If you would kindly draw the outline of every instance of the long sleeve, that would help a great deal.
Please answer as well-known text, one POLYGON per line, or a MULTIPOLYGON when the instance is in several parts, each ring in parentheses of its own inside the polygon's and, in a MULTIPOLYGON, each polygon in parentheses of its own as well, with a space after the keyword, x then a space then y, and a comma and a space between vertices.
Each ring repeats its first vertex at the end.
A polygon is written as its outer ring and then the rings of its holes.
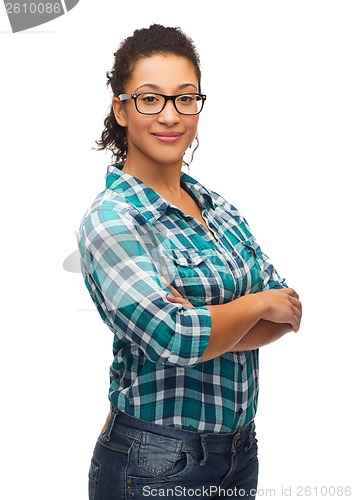
POLYGON ((209 310, 205 306, 188 309, 179 304, 172 304, 166 298, 167 289, 160 281, 160 276, 155 260, 151 254, 151 243, 146 240, 144 230, 127 218, 119 217, 116 211, 100 208, 88 214, 81 223, 79 234, 79 248, 81 256, 81 266, 86 286, 103 320, 117 336, 141 349, 147 358, 154 363, 182 366, 192 366, 198 363, 207 345, 211 327, 211 318, 209 310))

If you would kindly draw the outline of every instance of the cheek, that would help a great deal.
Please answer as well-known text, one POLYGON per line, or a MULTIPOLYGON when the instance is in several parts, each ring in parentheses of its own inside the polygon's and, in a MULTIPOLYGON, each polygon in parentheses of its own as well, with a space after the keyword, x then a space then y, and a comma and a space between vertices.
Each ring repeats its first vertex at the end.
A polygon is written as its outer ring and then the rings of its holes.
POLYGON ((132 138, 133 137, 138 140, 139 138, 143 138, 146 133, 147 135, 149 130, 153 124, 153 119, 142 115, 138 116, 128 117, 126 130, 127 134, 132 138))
POLYGON ((195 136, 197 131, 199 117, 197 116, 191 116, 186 118, 185 124, 187 128, 191 135, 195 136))

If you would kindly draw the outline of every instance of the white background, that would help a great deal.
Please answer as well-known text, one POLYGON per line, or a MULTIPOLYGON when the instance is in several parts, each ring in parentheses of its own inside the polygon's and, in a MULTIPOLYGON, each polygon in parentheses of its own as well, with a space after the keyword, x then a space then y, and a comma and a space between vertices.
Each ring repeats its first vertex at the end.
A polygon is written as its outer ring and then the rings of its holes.
POLYGON ((282 487, 295 498, 301 486, 310 486, 306 496, 326 498, 324 487, 352 486, 352 375, 351 370, 352 298, 352 193, 353 71, 353 2, 340 0, 250 1, 131 2, 82 0, 71 12, 47 24, 13 35, 3 8, 0 15, 1 87, 1 258, 2 264, 1 427, 2 487, 6 500, 32 498, 38 500, 87 499, 87 470, 95 442, 108 410, 107 394, 112 335, 94 309, 80 274, 65 272, 62 261, 76 249, 75 233, 85 210, 102 188, 110 155, 92 150, 100 135, 112 95, 105 85, 105 71, 111 68, 118 44, 136 28, 146 27, 153 22, 180 27, 195 40, 202 60, 203 90, 208 96, 200 121, 200 145, 189 174, 233 203, 245 216, 264 251, 270 256, 278 270, 299 293, 304 307, 302 329, 261 350, 261 386, 257 424, 260 460, 259 496, 280 496, 282 487))

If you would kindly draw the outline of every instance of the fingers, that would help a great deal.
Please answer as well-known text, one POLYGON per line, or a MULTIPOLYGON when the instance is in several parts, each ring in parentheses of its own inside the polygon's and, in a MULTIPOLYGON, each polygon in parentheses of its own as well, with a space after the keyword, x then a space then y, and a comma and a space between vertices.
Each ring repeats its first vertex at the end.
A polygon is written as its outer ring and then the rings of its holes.
POLYGON ((161 277, 161 282, 172 292, 174 296, 182 298, 182 295, 173 287, 168 283, 164 277, 161 277))
POLYGON ((297 332, 300 326, 302 314, 302 305, 299 299, 299 296, 295 290, 291 288, 283 288, 279 289, 274 289, 263 292, 267 306, 267 310, 262 318, 279 323, 290 323, 293 331, 297 332))
POLYGON ((185 300, 181 297, 176 297, 172 295, 168 294, 167 293, 166 297, 169 301, 179 303, 181 303, 185 300))
POLYGON ((299 330, 301 322, 302 314, 302 307, 301 303, 298 299, 292 298, 291 303, 292 301, 292 311, 294 315, 294 320, 292 325, 293 327, 293 331, 296 332, 299 330))
POLYGON ((293 316, 292 327, 294 332, 298 332, 299 328, 300 328, 301 318, 301 314, 299 310, 293 307, 293 316))
POLYGON ((298 332, 298 331, 300 327, 302 315, 302 303, 300 302, 298 293, 292 288, 284 288, 280 290, 288 295, 289 295, 289 299, 292 305, 293 319, 291 323, 294 332, 298 332))
POLYGON ((182 304, 184 307, 189 308, 194 308, 194 306, 187 300, 181 297, 175 297, 169 294, 167 294, 166 297, 170 302, 175 303, 182 304))
POLYGON ((302 311, 302 305, 300 301, 300 300, 295 297, 289 297, 289 299, 293 306, 294 306, 300 311, 302 311))
POLYGON ((188 300, 183 298, 183 297, 174 287, 169 284, 168 283, 164 277, 161 277, 161 281, 173 294, 174 295, 168 294, 167 293, 166 297, 170 302, 182 304, 184 307, 189 308, 194 308, 194 307, 188 300))
POLYGON ((300 300, 294 297, 290 297, 290 300, 292 304, 298 311, 301 316, 302 313, 302 304, 300 300))
POLYGON ((296 291, 292 288, 283 288, 275 290, 280 292, 285 293, 291 296, 292 297, 296 297, 294 298, 299 299, 299 296, 296 291))

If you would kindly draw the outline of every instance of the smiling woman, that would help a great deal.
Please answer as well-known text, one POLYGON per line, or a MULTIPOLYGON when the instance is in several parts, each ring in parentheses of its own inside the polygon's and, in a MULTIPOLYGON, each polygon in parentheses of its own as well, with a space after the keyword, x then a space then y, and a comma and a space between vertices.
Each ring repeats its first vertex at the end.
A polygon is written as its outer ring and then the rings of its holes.
POLYGON ((198 56, 192 41, 179 29, 153 25, 147 29, 138 30, 122 43, 115 55, 114 68, 107 75, 114 94, 111 107, 99 145, 101 149, 110 149, 116 161, 108 167, 105 190, 98 195, 83 217, 78 237, 82 271, 87 288, 104 322, 114 334, 109 396, 111 410, 94 449, 89 475, 89 500, 143 499, 151 487, 164 497, 171 491, 183 498, 189 498, 187 491, 204 491, 207 498, 212 487, 234 492, 242 490, 241 496, 255 498, 258 472, 257 444, 254 421, 258 397, 258 348, 276 340, 289 331, 298 331, 301 318, 301 304, 295 291, 287 287, 253 237, 246 221, 236 209, 221 196, 181 171, 184 155, 196 137, 199 117, 206 99, 201 92, 201 75, 198 56))
POLYGON ((128 154, 123 170, 134 176, 137 166, 144 164, 147 171, 151 167, 154 171, 159 165, 169 165, 170 169, 178 168, 186 150, 192 143, 196 134, 198 122, 198 113, 196 105, 196 98, 190 99, 190 93, 198 90, 198 79, 193 65, 186 57, 168 54, 156 54, 138 60, 135 64, 132 76, 126 86, 126 93, 113 98, 113 105, 114 115, 118 124, 126 129, 127 148, 128 154), (126 99, 130 92, 134 99, 126 99), (183 110, 183 115, 179 110, 180 106, 183 110), (155 95, 151 90, 156 91, 155 95))

